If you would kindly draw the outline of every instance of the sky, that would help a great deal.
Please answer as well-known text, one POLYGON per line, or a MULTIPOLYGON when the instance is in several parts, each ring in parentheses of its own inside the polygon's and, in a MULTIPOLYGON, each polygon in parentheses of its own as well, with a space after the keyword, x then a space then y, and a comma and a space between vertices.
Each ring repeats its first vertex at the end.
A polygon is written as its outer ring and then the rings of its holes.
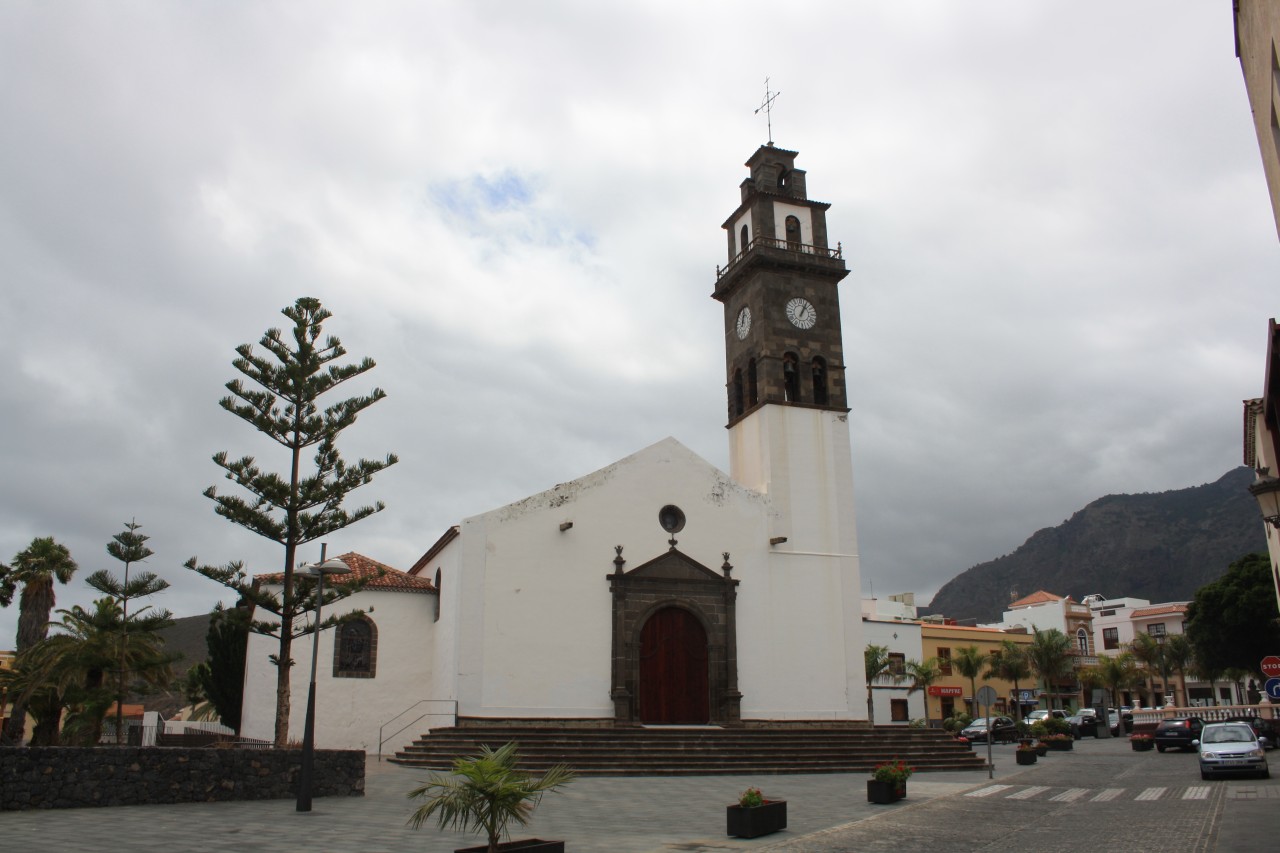
MULTIPOLYGON (((172 584, 153 604, 190 616, 228 599, 225 589, 181 567, 188 558, 278 572, 284 549, 216 516, 204 488, 227 484, 210 458, 220 450, 287 472, 287 455, 219 406, 237 344, 256 343, 298 296, 316 296, 334 313, 324 330, 378 365, 342 392, 387 391, 338 441, 347 460, 397 453, 400 461, 347 499, 351 507, 384 500, 387 509, 326 539, 330 555, 354 551, 407 570, 451 524, 586 474, 671 435, 717 466, 728 468, 722 306, 709 296, 728 252, 721 224, 737 206, 747 158, 770 137, 760 106, 769 80, 773 142, 798 153, 811 198, 829 202, 828 226, 851 271, 841 288, 863 593, 916 592, 922 603, 959 571, 1002 555, 1104 494, 1164 491, 1211 482, 1241 463, 1242 400, 1259 394, 1280 253, 1233 37, 1230 2, 854 0, 791 3, 562 0, 435 2, 8 2, 0 4, 0 431, 0 561, 49 534, 68 546, 81 572, 57 592, 60 608, 94 598, 83 579, 95 569, 121 570, 104 546, 135 518, 155 553, 144 565, 172 584)), ((12 647, 17 604, 0 612, 0 647, 12 647)))

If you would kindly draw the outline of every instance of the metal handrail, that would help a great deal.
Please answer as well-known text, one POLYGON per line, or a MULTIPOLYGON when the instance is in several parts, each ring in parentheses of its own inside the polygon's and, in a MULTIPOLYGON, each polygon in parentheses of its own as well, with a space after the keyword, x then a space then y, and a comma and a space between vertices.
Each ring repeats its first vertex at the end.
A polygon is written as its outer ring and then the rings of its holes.
POLYGON ((441 715, 442 712, 426 711, 394 732, 384 737, 383 733, 385 728, 412 711, 416 707, 425 703, 450 703, 453 707, 452 715, 453 725, 457 727, 458 713, 458 701, 454 699, 425 699, 419 700, 388 720, 379 727, 379 738, 378 757, 379 763, 382 759, 382 748, 386 741, 398 735, 422 719, 429 716, 441 715))
POLYGON ((758 247, 767 248, 783 249, 803 254, 815 255, 833 259, 842 259, 842 244, 838 243, 835 249, 770 237, 758 236, 753 238, 747 246, 730 260, 723 269, 717 265, 717 280, 723 276, 754 248, 758 247))

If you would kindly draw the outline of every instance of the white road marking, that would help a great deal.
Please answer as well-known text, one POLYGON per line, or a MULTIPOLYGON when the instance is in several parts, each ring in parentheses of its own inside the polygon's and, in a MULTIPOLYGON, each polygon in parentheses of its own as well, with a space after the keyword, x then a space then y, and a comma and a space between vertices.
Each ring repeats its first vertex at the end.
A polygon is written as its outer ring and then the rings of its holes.
POLYGON ((1152 787, 1145 790, 1135 798, 1138 801, 1153 801, 1158 800, 1164 795, 1167 790, 1165 787, 1152 787))
POLYGON ((987 797, 1013 787, 1009 785, 992 785, 985 788, 980 789, 967 793, 966 796, 971 797, 987 797))
POLYGON ((1188 800, 1203 800, 1207 799, 1210 791, 1210 786, 1197 786, 1188 788, 1181 799, 1188 800))
POLYGON ((1048 786, 1030 786, 1025 789, 1016 793, 1008 795, 1007 799, 1023 800, 1032 798, 1048 790, 1048 786))
POLYGON ((1124 792, 1125 788, 1108 788, 1103 790, 1093 797, 1091 801, 1098 802, 1105 802, 1114 800, 1124 792))
POLYGON ((1080 788, 1071 788, 1051 798, 1051 801, 1060 802, 1072 802, 1082 797, 1088 793, 1088 789, 1080 788))

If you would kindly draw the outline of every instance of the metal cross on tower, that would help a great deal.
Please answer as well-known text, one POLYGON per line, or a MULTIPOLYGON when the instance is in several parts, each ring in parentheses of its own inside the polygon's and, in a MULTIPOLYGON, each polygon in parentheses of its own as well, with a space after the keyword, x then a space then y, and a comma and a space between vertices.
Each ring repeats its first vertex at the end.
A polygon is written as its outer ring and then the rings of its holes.
POLYGON ((780 92, 770 92, 769 86, 770 78, 766 77, 766 93, 764 99, 759 107, 754 112, 757 116, 763 109, 766 113, 768 132, 768 145, 773 146, 771 120, 771 115, 772 103, 780 94, 780 92))

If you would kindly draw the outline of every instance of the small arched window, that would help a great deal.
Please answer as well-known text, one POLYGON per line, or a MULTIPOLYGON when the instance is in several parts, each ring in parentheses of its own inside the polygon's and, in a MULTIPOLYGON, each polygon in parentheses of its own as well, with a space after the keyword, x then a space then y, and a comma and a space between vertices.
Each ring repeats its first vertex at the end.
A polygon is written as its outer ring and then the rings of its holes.
POLYGON ((732 388, 731 417, 737 417, 742 415, 744 411, 744 390, 742 372, 740 369, 735 369, 733 376, 732 388))
POLYGON ((790 174, 788 170, 784 168, 780 168, 778 178, 778 189, 785 192, 788 186, 790 174))
POLYGON ((811 363, 813 394, 813 400, 815 404, 824 405, 828 404, 827 373, 825 360, 820 357, 815 357, 811 363))
POLYGON ((374 678, 376 673, 377 639, 377 631, 375 623, 364 614, 341 623, 336 629, 334 651, 333 678, 374 678))
POLYGON ((1088 632, 1082 627, 1077 630, 1076 637, 1079 652, 1083 655, 1088 655, 1089 653, 1088 632))
POLYGON ((800 380, 798 366, 798 356, 794 353, 788 352, 783 355, 783 366, 784 398, 785 402, 798 402, 800 398, 800 380))
POLYGON ((747 376, 747 394, 748 406, 753 407, 758 403, 758 391, 757 364, 755 358, 749 360, 747 376))
POLYGON ((442 579, 441 570, 438 566, 434 576, 434 585, 436 592, 436 599, 434 621, 439 621, 441 609, 441 583, 442 579))
POLYGON ((741 228, 740 236, 739 253, 745 252, 747 250, 749 241, 749 230, 747 225, 743 224, 741 228))
POLYGON ((802 242, 801 228, 799 219, 793 215, 788 215, 785 220, 786 239, 789 245, 789 248, 798 249, 802 242))

